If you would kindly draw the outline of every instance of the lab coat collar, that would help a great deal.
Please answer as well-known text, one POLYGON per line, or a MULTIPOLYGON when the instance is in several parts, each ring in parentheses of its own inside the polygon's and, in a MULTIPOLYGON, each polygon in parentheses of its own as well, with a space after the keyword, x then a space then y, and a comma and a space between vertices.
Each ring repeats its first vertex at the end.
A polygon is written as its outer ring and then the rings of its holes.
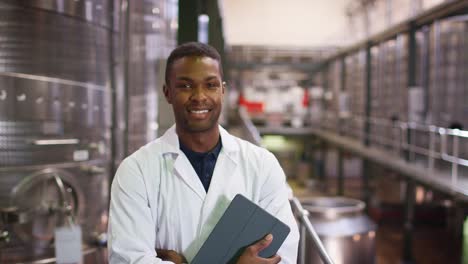
MULTIPOLYGON (((170 154, 174 154, 174 168, 193 191, 198 195, 201 200, 204 200, 207 194, 195 171, 188 160, 180 149, 178 137, 176 133, 175 124, 160 138, 164 144, 161 144, 161 151, 163 155, 170 154)), ((236 151, 238 151, 239 147, 235 140, 236 139, 223 128, 219 125, 220 134, 222 142, 222 148, 215 167, 212 180, 208 194, 215 192, 210 190, 216 187, 218 181, 227 182, 232 175, 230 174, 225 174, 224 171, 226 171, 233 172, 237 164, 236 155, 236 151), (218 167, 224 168, 225 170, 220 172, 218 167)))
MULTIPOLYGON (((176 125, 174 125, 166 131, 160 139, 167 144, 162 145, 162 153, 164 154, 169 153, 180 154, 181 152, 180 148, 179 141, 176 131, 176 125)), ((219 129, 222 142, 223 149, 228 153, 234 152, 238 151, 239 147, 236 143, 234 137, 227 132, 223 127, 219 126, 219 129)))

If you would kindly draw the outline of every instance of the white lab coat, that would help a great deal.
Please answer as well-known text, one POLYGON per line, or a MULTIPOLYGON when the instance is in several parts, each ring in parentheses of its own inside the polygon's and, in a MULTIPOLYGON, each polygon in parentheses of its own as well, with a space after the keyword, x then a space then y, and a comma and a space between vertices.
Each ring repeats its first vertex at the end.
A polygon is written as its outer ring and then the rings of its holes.
POLYGON ((220 126, 222 147, 215 166, 211 183, 207 193, 188 159, 179 148, 178 137, 173 126, 160 138, 144 146, 124 160, 120 166, 112 183, 111 194, 109 226, 109 251, 110 263, 171 263, 157 258, 155 248, 170 249, 183 254, 190 263, 235 195, 240 193, 259 205, 290 226, 291 231, 278 253, 282 258, 282 263, 292 264, 296 262, 299 235, 297 226, 288 201, 288 192, 284 173, 275 157, 270 152, 231 135, 220 126))

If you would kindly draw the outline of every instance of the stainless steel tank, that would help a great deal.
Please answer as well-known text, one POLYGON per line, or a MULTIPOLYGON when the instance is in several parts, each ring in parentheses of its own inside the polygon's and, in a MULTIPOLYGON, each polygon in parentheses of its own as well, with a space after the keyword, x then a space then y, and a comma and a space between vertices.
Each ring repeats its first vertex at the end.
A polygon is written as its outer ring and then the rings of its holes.
MULTIPOLYGON (((312 224, 323 243, 325 248, 333 260, 335 264, 360 264, 375 263, 375 239, 376 225, 362 212, 365 206, 363 202, 358 200, 341 197, 321 197, 300 200, 305 210, 309 211, 309 218, 312 224)), ((310 237, 306 238, 306 263, 317 264, 322 262, 310 237)))
POLYGON ((341 130, 347 136, 361 140, 363 139, 362 131, 364 131, 364 121, 359 118, 365 115, 365 104, 367 93, 365 87, 365 62, 366 56, 365 51, 362 50, 345 58, 345 66, 346 72, 344 80, 347 94, 348 94, 349 110, 351 117, 342 120, 341 130), (356 117, 358 118, 351 118, 356 117))
POLYGON ((54 262, 53 236, 55 227, 63 225, 70 217, 82 226, 85 254, 96 254, 95 239, 106 231, 108 199, 109 169, 111 158, 111 74, 110 41, 114 33, 111 27, 111 0, 81 1, 18 1, 0 0, 0 7, 0 235, 0 263, 10 263, 40 261, 44 263, 54 262))
POLYGON ((53 231, 56 226, 63 225, 71 218, 83 227, 84 263, 107 262, 96 244, 105 242, 108 202, 108 188, 112 165, 117 165, 127 155, 157 135, 158 98, 164 79, 164 69, 165 59, 176 44, 178 2, 170 0, 150 0, 140 1, 118 0, 36 0, 0 0, 0 263, 55 263, 53 248, 53 231))
POLYGON ((429 94, 428 99, 429 109, 428 118, 431 123, 437 126, 446 127, 450 127, 456 124, 466 130, 468 129, 468 120, 466 117, 468 113, 468 105, 466 99, 468 95, 468 88, 466 84, 468 80, 468 76, 466 72, 468 65, 466 58, 466 51, 468 48, 468 43, 466 39, 468 35, 468 19, 464 16, 458 16, 449 18, 435 22, 431 27, 429 49, 430 54, 429 65, 429 94))

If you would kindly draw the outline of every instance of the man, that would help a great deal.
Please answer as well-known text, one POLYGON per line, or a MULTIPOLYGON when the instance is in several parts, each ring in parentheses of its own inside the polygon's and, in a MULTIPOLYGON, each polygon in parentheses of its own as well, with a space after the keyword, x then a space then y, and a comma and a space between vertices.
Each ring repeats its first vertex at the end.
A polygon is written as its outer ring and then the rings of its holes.
POLYGON ((239 259, 237 263, 296 263, 298 240, 298 229, 288 201, 288 193, 284 174, 275 157, 268 151, 233 136, 218 125, 225 89, 220 57, 216 50, 207 45, 199 43, 186 43, 176 48, 170 55, 167 62, 164 90, 165 97, 173 108, 176 124, 161 137, 143 147, 124 160, 117 171, 111 190, 109 229, 109 254, 111 263, 184 263, 192 260, 235 195, 242 194, 290 226, 291 232, 276 255, 269 259, 259 257, 258 253, 269 245, 274 237, 269 235, 246 249, 239 259))

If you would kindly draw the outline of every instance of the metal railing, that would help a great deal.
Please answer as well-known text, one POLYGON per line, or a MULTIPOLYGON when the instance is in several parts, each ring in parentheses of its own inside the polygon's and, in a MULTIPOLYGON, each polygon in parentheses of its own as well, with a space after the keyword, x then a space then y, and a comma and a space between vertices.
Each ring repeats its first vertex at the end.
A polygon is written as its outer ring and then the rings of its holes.
MULTIPOLYGON (((323 245, 323 244, 309 219, 309 212, 303 208, 299 200, 295 197, 291 195, 290 201, 292 208, 295 213, 299 226, 300 236, 299 247, 298 264, 306 264, 306 252, 307 248, 306 241, 307 237, 310 237, 312 242, 324 264, 332 264, 334 263, 323 245)), ((261 145, 261 138, 260 134, 257 129, 252 122, 248 114, 244 108, 240 108, 238 112, 242 127, 243 132, 240 136, 252 143, 256 145, 261 145)))
POLYGON ((309 219, 309 212, 303 208, 301 203, 296 197, 292 197, 290 201, 294 212, 296 212, 299 223, 300 240, 299 245, 298 264, 306 264, 307 236, 309 236, 313 242, 316 249, 320 257, 324 264, 332 264, 334 263, 324 247, 322 242, 309 219))
POLYGON ((322 129, 335 132, 344 136, 354 138, 362 142, 367 140, 371 146, 387 151, 392 155, 403 159, 407 154, 409 162, 418 162, 423 164, 427 169, 428 175, 433 175, 436 169, 435 164, 439 161, 447 162, 450 165, 446 167, 444 172, 450 174, 452 184, 457 185, 460 175, 459 170, 459 166, 468 168, 468 158, 461 155, 468 155, 468 131, 439 127, 431 125, 426 125, 413 122, 394 121, 380 118, 367 118, 359 116, 350 116, 346 118, 333 120, 329 112, 323 122, 319 124, 322 129), (365 134, 364 125, 369 123, 370 131, 365 134))

